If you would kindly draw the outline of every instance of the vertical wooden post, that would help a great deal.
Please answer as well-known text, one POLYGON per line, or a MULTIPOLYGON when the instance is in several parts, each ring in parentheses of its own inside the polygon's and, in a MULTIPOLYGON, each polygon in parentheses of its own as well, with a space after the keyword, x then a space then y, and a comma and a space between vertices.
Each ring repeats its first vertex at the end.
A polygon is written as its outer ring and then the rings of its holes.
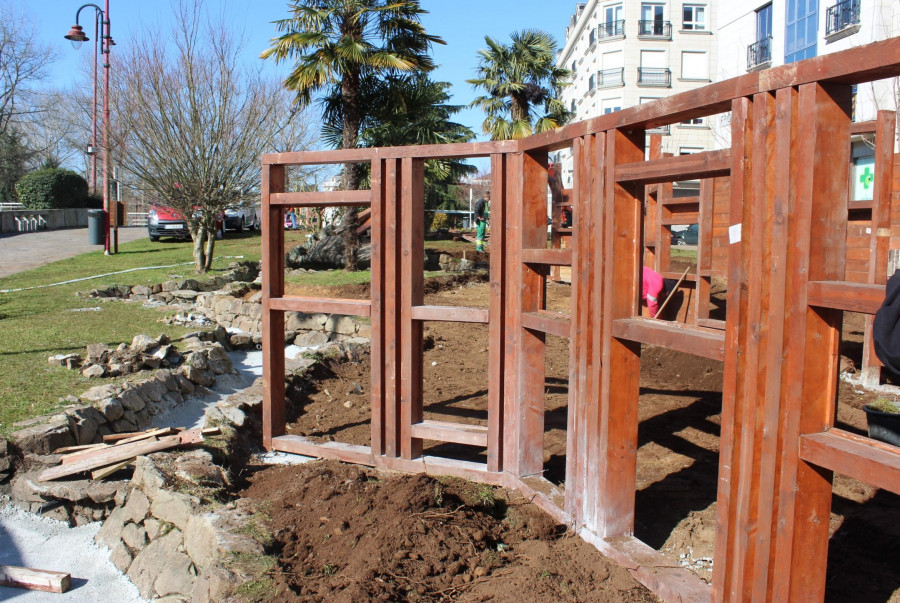
POLYGON ((636 478, 636 465, 640 360, 640 343, 615 339, 612 334, 612 320, 634 316, 638 307, 641 242, 643 186, 617 183, 615 179, 615 165, 643 161, 645 133, 641 130, 611 130, 606 135, 605 176, 603 202, 605 214, 603 252, 606 258, 603 265, 602 330, 600 373, 601 385, 599 404, 599 453, 596 459, 598 493, 595 530, 601 538, 633 533, 636 478))
MULTIPOLYGON (((664 224, 664 220, 671 211, 665 207, 665 203, 673 198, 673 185, 670 181, 657 185, 656 193, 656 221, 657 243, 654 270, 658 272, 667 272, 670 270, 671 246, 672 230, 670 225, 664 224)), ((672 153, 663 153, 661 157, 672 157, 672 153)))
POLYGON ((422 381, 423 377, 423 326, 421 321, 412 319, 412 306, 423 305, 424 299, 424 160, 405 157, 401 161, 402 178, 400 215, 401 223, 400 263, 401 267, 400 289, 401 349, 400 359, 401 373, 400 393, 401 411, 401 458, 411 459, 421 457, 423 441, 419 438, 412 438, 411 425, 423 421, 422 381))
POLYGON ((370 345, 371 367, 370 371, 371 447, 373 455, 385 455, 385 384, 386 380, 385 303, 386 298, 385 279, 385 204, 384 174, 385 161, 381 159, 374 159, 371 163, 371 228, 370 259, 371 271, 370 298, 370 345))
MULTIPOLYGON (((868 282, 874 284, 885 284, 887 279, 887 267, 890 238, 892 186, 893 182, 894 146, 896 127, 896 113, 892 111, 879 111, 876 120, 875 169, 869 263, 868 282)), ((872 334, 874 316, 866 315, 865 322, 861 377, 863 385, 869 387, 880 385, 881 364, 875 355, 872 334)))
POLYGON ((521 411, 521 401, 518 395, 520 368, 520 343, 522 328, 522 315, 520 306, 516 299, 523 286, 523 272, 521 268, 522 244, 521 240, 523 212, 522 204, 523 192, 522 178, 524 155, 520 153, 506 155, 504 178, 507 186, 505 200, 506 216, 507 264, 505 291, 512 297, 506 305, 505 330, 504 415, 503 463, 504 471, 516 477, 522 475, 520 451, 521 432, 519 426, 519 419, 521 411))
POLYGON ((384 238, 383 252, 384 262, 383 336, 384 342, 384 377, 383 381, 384 395, 383 405, 384 413, 384 425, 383 454, 389 457, 399 456, 400 420, 400 288, 401 276, 399 254, 400 195, 401 177, 398 160, 390 158, 384 160, 385 166, 383 170, 384 238))
POLYGON ((712 268, 713 230, 713 218, 714 214, 713 201, 713 196, 715 185, 715 179, 702 179, 700 185, 699 208, 699 233, 697 263, 697 277, 695 289, 694 322, 709 318, 711 280, 710 273, 712 268))
POLYGON ((494 154, 491 158, 491 221, 493 225, 491 234, 490 249, 489 365, 488 370, 489 387, 488 402, 488 442, 487 459, 488 471, 503 471, 504 415, 504 376, 506 361, 505 343, 508 311, 506 282, 508 237, 506 228, 508 211, 507 196, 508 192, 507 169, 508 155, 494 154))
MULTIPOLYGON (((544 396, 545 374, 544 358, 546 337, 544 333, 520 328, 519 353, 519 412, 520 448, 520 476, 540 474, 543 469, 544 396)), ((522 179, 522 215, 520 248, 546 248, 546 202, 548 158, 545 152, 524 153, 522 179)), ((522 285, 519 291, 518 311, 524 313, 537 311, 543 308, 544 300, 545 275, 532 267, 520 263, 513 269, 522 272, 522 285)))
MULTIPOLYGON (((652 268, 659 272, 658 260, 662 231, 660 227, 661 214, 660 195, 662 186, 658 184, 645 186, 644 217, 644 250, 642 265, 652 268)), ((649 160, 659 159, 662 157, 662 134, 654 134, 650 136, 649 160)))
POLYGON ((262 229, 264 234, 262 242, 262 310, 263 392, 263 446, 268 450, 272 450, 272 438, 285 434, 285 364, 284 311, 271 309, 271 299, 284 297, 284 228, 282 207, 270 205, 270 194, 285 192, 285 168, 281 165, 262 165, 261 197, 262 229))
POLYGON ((820 600, 823 596, 831 489, 830 475, 798 460, 798 439, 801 434, 821 431, 833 422, 841 312, 812 310, 806 303, 809 280, 841 280, 846 239, 846 171, 833 166, 846 165, 849 133, 849 88, 811 84, 734 101, 732 112, 732 222, 740 214, 740 231, 747 244, 736 245, 734 228, 729 265, 729 289, 716 556, 713 585, 715 600, 820 600))

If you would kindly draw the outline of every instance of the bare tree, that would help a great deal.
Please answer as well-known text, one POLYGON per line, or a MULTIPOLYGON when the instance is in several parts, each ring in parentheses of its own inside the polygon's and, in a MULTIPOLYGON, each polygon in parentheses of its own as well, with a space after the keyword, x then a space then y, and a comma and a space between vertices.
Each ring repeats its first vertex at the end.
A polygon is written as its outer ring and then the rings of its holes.
POLYGON ((22 15, 15 12, 12 7, 5 3, 0 3, 0 133, 6 133, 13 123, 22 116, 32 112, 31 99, 33 92, 31 85, 45 77, 47 67, 52 61, 51 48, 38 44, 34 26, 22 15))
POLYGON ((118 57, 116 83, 112 92, 122 165, 165 203, 184 214, 193 239, 196 270, 203 272, 210 268, 215 242, 215 215, 259 188, 261 153, 309 147, 308 126, 292 105, 293 97, 275 80, 264 77, 258 69, 240 60, 241 44, 223 24, 202 21, 200 0, 178 3, 172 32, 165 34, 149 32, 134 41, 131 50, 118 57))

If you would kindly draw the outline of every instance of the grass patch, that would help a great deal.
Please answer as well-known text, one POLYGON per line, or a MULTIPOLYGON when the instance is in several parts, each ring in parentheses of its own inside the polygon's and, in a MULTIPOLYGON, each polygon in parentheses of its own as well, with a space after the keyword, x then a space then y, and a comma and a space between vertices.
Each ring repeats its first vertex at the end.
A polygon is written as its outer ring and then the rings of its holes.
POLYGON ((229 569, 246 577, 238 587, 234 594, 238 600, 248 603, 259 603, 275 599, 275 581, 269 576, 276 567, 276 561, 274 557, 260 554, 231 551, 225 564, 229 569))
POLYGON ((869 408, 881 412, 887 413, 900 414, 900 404, 896 401, 883 398, 878 398, 875 402, 869 405, 869 408))

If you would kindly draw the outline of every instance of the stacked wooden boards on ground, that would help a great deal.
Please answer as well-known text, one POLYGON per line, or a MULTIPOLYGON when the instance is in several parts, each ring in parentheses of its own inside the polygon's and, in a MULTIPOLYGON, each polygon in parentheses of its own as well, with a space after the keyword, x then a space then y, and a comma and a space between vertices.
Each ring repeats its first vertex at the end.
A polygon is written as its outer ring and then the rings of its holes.
POLYGON ((186 430, 175 428, 161 428, 138 433, 119 434, 104 436, 104 442, 89 445, 68 447, 56 450, 54 454, 62 454, 59 465, 45 470, 39 477, 39 481, 50 481, 83 473, 90 472, 92 479, 102 479, 132 463, 139 456, 202 442, 205 435, 214 435, 219 433, 218 428, 197 428, 186 430))

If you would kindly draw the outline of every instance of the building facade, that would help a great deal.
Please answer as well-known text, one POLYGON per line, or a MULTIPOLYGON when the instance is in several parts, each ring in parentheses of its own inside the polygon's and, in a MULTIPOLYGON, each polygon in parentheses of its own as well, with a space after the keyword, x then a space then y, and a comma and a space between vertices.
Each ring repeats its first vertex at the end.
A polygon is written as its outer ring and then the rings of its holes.
MULTIPOLYGON (((718 0, 637 1, 633 0, 591 0, 577 5, 566 32, 565 46, 559 54, 557 65, 573 71, 572 84, 562 90, 562 99, 574 114, 573 121, 587 119, 709 84, 718 74, 716 21, 718 0)), ((707 150, 715 147, 714 133, 706 119, 699 119, 658 130, 663 136, 663 151, 677 155, 707 150)), ((572 180, 572 154, 562 150, 560 157, 563 187, 570 188, 572 180)))

